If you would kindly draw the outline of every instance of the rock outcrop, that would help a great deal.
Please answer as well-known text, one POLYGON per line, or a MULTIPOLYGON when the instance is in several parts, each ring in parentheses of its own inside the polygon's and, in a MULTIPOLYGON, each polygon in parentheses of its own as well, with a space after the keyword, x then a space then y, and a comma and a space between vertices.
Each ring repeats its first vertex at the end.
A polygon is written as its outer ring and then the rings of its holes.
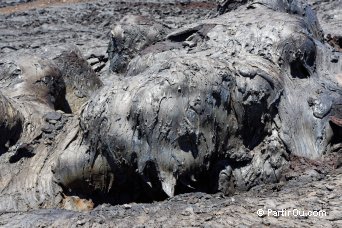
POLYGON ((341 148, 341 78, 342 72, 341 53, 326 40, 315 14, 308 4, 299 1, 262 0, 221 3, 219 15, 176 29, 135 16, 127 16, 113 29, 108 54, 111 71, 101 80, 79 51, 74 48, 46 53, 35 51, 40 57, 18 58, 20 52, 10 53, 1 59, 0 83, 0 108, 3 114, 0 118, 0 163, 3 170, 0 175, 0 211, 60 207, 78 210, 88 210, 101 203, 147 202, 164 199, 180 193, 199 191, 213 193, 220 191, 228 195, 240 190, 248 190, 260 184, 281 181, 291 162, 289 157, 294 155, 311 159, 317 159, 341 148))

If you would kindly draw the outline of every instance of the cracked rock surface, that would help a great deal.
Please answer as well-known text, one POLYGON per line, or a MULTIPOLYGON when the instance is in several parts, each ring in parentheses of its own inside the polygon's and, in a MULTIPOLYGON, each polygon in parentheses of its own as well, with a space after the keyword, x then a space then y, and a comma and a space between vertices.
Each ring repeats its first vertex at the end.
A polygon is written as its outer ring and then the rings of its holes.
MULTIPOLYGON (((38 226, 45 227, 128 227, 201 227, 205 226, 214 227, 234 227, 238 226, 257 227, 271 226, 302 227, 338 227, 342 225, 341 212, 341 174, 334 173, 320 180, 301 181, 297 180, 290 181, 284 185, 267 185, 251 191, 227 197, 218 194, 210 195, 203 193, 193 193, 176 196, 166 201, 149 204, 129 204, 113 206, 107 204, 101 205, 89 212, 78 212, 55 209, 47 209, 21 213, 11 212, 0 214, 1 225, 5 227, 34 227, 38 226), (327 211, 322 216, 282 216, 268 216, 268 210, 277 211, 283 210, 290 211, 296 209, 302 211, 327 211), (255 213, 261 209, 265 211, 265 216, 259 216, 255 213)), ((295 215, 299 212, 295 211, 295 215)))
POLYGON ((6 1, 0 5, 0 157, 0 224, 4 226, 70 226, 74 227, 131 226, 265 226, 286 224, 290 227, 320 225, 338 228, 341 224, 340 207, 342 128, 342 84, 341 35, 339 29, 340 1, 297 1, 275 0, 225 1, 73 1, 67 2, 38 0, 34 1, 6 1), (327 216, 312 217, 257 216, 257 209, 269 210, 296 209, 304 211, 327 211, 327 216))

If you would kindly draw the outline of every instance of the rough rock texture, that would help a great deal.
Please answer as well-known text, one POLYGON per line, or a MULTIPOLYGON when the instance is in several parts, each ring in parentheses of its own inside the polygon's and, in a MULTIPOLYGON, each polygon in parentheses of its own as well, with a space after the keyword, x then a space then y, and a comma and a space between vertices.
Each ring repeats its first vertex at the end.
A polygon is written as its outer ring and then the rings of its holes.
POLYGON ((47 209, 21 213, 9 212, 0 215, 0 225, 4 227, 78 227, 239 227, 263 227, 267 226, 276 227, 338 227, 342 226, 341 209, 341 174, 333 174, 321 180, 311 180, 296 179, 285 184, 266 185, 251 191, 228 197, 219 194, 211 195, 200 193, 185 194, 176 196, 166 201, 149 204, 129 204, 113 206, 106 204, 102 205, 91 211, 82 213, 57 209, 47 209), (282 210, 291 211, 295 209, 300 210, 301 215, 310 211, 326 211, 322 216, 266 216, 259 217, 256 212, 262 208, 266 214, 268 210, 282 210))
POLYGON ((51 57, 53 61, 61 72, 63 78, 66 85, 66 99, 70 107, 70 111, 74 112, 78 111, 81 107, 91 96, 94 92, 102 86, 102 83, 98 76, 80 52, 77 47, 69 47, 65 49, 55 53, 51 57))
MULTIPOLYGON (((16 13, 8 15, 1 15, 3 29, 1 55, 1 93, 6 96, 1 96, 2 107, 4 115, 1 120, 1 162, 4 170, 1 174, 1 210, 27 210, 31 208, 46 207, 57 207, 74 208, 69 204, 76 201, 63 194, 64 190, 69 194, 69 189, 63 189, 56 180, 63 172, 54 174, 54 168, 63 157, 61 153, 67 150, 71 142, 84 137, 79 132, 77 114, 83 103, 102 85, 94 71, 100 68, 94 66, 94 60, 102 63, 108 61, 106 54, 107 36, 101 30, 108 25, 112 17, 118 17, 118 13, 111 14, 104 22, 104 16, 95 14, 96 10, 113 3, 119 6, 117 12, 124 13, 127 3, 118 3, 114 1, 93 4, 71 5, 62 10, 58 7, 48 9, 38 9, 31 13, 40 16, 29 17, 27 27, 22 28, 26 13, 16 13), (79 22, 85 18, 94 22, 93 26, 86 22, 83 27, 85 32, 91 35, 90 37, 73 36, 84 55, 80 51, 69 45, 64 47, 59 47, 65 36, 69 38, 70 31, 77 23, 77 28, 81 29, 79 22), (22 41, 15 36, 17 31, 22 31, 22 41), (94 28, 105 35, 98 36, 93 34, 94 28), (79 12, 76 18, 68 12, 73 12, 76 8, 79 12), (92 40, 86 48, 82 48, 82 43, 92 40), (56 34, 56 27, 64 28, 56 34), (75 112, 76 117, 67 113, 71 111, 75 112), (63 22, 64 17, 68 17, 67 23, 63 22), (83 57, 88 60, 86 63, 83 57)), ((84 150, 78 144, 77 149, 81 154, 79 165, 69 167, 77 170, 85 164, 89 164, 89 174, 77 174, 83 178, 88 175, 93 179, 97 172, 93 166, 83 154, 84 150)), ((145 10, 160 12, 157 5, 151 8, 133 8, 133 12, 141 12, 145 10)), ((202 10, 192 9, 192 13, 196 14, 202 10)), ((99 179, 106 175, 102 173, 98 173, 99 179)), ((68 150, 72 157, 76 151, 68 150)), ((82 197, 92 197, 92 193, 87 192, 87 196, 82 197)), ((142 4, 128 3, 135 7, 142 4)), ((103 170, 101 161, 99 170, 103 170)), ((168 8, 176 4, 171 3, 168 8)), ((68 166, 64 165, 66 171, 68 166)), ((63 181, 69 179, 65 177, 63 181)), ((191 10, 187 9, 185 13, 191 10)))
MULTIPOLYGON (((314 12, 305 2, 276 0, 222 1, 216 13, 212 3, 204 2, 158 3, 146 2, 138 3, 107 1, 62 6, 0 16, 5 22, 1 24, 0 99, 2 115, 0 119, 0 166, 0 200, 1 220, 10 226, 20 226, 20 222, 11 221, 16 212, 42 208, 64 208, 69 210, 86 211, 97 208, 87 214, 57 210, 36 211, 21 215, 22 221, 30 221, 29 225, 69 225, 85 215, 86 220, 75 225, 115 224, 106 220, 114 219, 121 225, 143 224, 152 216, 156 225, 163 223, 159 215, 180 217, 178 213, 192 219, 169 220, 170 224, 185 225, 200 225, 203 218, 210 225, 242 224, 241 217, 227 215, 230 207, 224 200, 197 193, 172 197, 179 194, 190 192, 223 193, 228 196, 238 193, 236 204, 250 206, 233 210, 250 215, 244 225, 271 224, 277 218, 259 218, 254 214, 259 205, 253 197, 269 198, 259 202, 265 207, 282 207, 282 199, 294 202, 287 208, 302 207, 314 210, 322 209, 312 197, 317 193, 310 192, 309 199, 301 204, 298 199, 308 186, 307 182, 322 180, 313 187, 331 203, 329 218, 332 226, 339 223, 338 207, 340 175, 333 170, 341 168, 342 123, 341 100, 342 67, 338 33, 328 36, 326 30, 330 28, 325 22, 322 29, 314 12), (126 204, 122 206, 98 205, 103 203, 120 204, 132 202, 150 202, 167 198, 174 197, 159 204, 126 204), (16 33, 26 17, 32 21, 25 25, 29 28, 19 39, 16 33), (198 216, 201 205, 208 210, 205 215, 219 216, 218 220, 198 216), (118 13, 145 12, 142 17, 129 15, 118 21, 118 13), (183 203, 174 203, 178 200, 198 201, 199 205, 190 208, 183 203), (59 44, 75 40, 76 47, 67 45, 60 49, 59 44), (113 13, 107 6, 112 3, 120 9, 113 13), (130 215, 138 219, 128 221, 120 218, 130 215), (78 29, 72 37, 69 32, 76 24, 78 29), (295 191, 281 198, 280 193, 295 191), (56 222, 47 217, 55 213, 56 222), (114 19, 115 23, 111 33, 109 27, 114 19), (155 212, 146 215, 146 207, 155 212), (182 13, 189 19, 186 26, 182 13), (336 190, 335 197, 326 193, 336 190), (76 9, 75 18, 69 15, 76 9), (98 214, 101 209, 108 211, 103 214, 98 214), (279 183, 274 185, 264 185, 264 183, 279 183), (156 11, 159 16, 151 17, 156 11), (166 213, 168 207, 174 208, 166 213)), ((307 222, 293 220, 292 225, 307 224, 324 220, 314 219, 307 222)), ((281 218, 278 222, 288 222, 287 218, 281 218)))
POLYGON ((113 71, 118 73, 125 72, 128 64, 133 57, 139 54, 142 50, 151 45, 163 39, 169 31, 169 29, 161 24, 156 23, 145 17, 128 15, 123 18, 118 25, 113 28, 111 32, 111 37, 108 49, 109 59, 110 57, 110 69, 113 71))
MULTIPOLYGON (((215 190, 215 178, 234 178, 237 189, 247 189, 264 181, 270 182, 279 180, 282 169, 287 162, 288 152, 313 159, 322 156, 339 140, 334 138, 334 131, 329 122, 331 116, 340 116, 339 103, 341 96, 341 91, 338 79, 342 66, 340 61, 331 61, 331 55, 337 55, 338 59, 341 53, 335 53, 331 47, 323 43, 323 34, 313 11, 303 3, 296 4, 277 1, 264 2, 254 1, 235 10, 218 17, 187 26, 168 35, 166 41, 160 45, 169 47, 174 42, 183 44, 170 50, 159 49, 159 44, 149 47, 149 53, 138 56, 130 62, 124 78, 98 92, 85 108, 81 116, 81 126, 85 134, 85 143, 90 145, 86 152, 95 159, 99 153, 100 159, 106 158, 105 166, 110 166, 111 180, 102 180, 94 187, 113 192, 112 196, 122 189, 132 189, 132 179, 137 173, 152 190, 162 189, 167 195, 172 196, 176 192, 190 191, 195 189, 210 192, 215 190), (115 177, 121 178, 116 185, 115 177), (195 42, 191 46, 186 42, 195 42)), ((67 156, 60 166, 73 159, 67 156)), ((87 179, 83 177, 84 186, 89 185, 87 179)), ((70 186, 69 180, 61 184, 70 186)), ((79 155, 74 158, 78 162, 79 155)))
POLYGON ((20 3, 24 3, 32 1, 33 0, 4 0, 3 1, 2 0, 0 4, 0 8, 3 7, 10 6, 14 6, 20 3))

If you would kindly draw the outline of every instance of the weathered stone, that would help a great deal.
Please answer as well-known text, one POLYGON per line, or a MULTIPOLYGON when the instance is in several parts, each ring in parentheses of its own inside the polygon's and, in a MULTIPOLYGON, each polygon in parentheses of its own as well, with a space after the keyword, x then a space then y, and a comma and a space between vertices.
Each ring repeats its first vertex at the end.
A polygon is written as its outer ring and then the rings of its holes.
POLYGON ((110 69, 114 72, 122 73, 126 71, 127 66, 131 59, 138 54, 144 49, 158 41, 162 40, 169 30, 168 28, 161 24, 156 23, 145 17, 139 16, 127 15, 122 19, 118 25, 115 25, 111 32, 111 36, 110 41, 108 48, 108 52, 110 63, 110 69))
POLYGON ((43 132, 48 133, 52 133, 54 130, 55 129, 53 125, 49 124, 45 125, 41 128, 43 132))
POLYGON ((46 114, 45 113, 44 117, 47 122, 50 122, 52 120, 58 121, 62 118, 62 114, 58 112, 50 112, 46 114))
MULTIPOLYGON (((150 202, 186 192, 201 191, 212 193, 220 191, 228 195, 239 193, 226 203, 223 194, 213 197, 203 196, 194 201, 186 195, 169 199, 168 203, 186 201, 193 205, 178 208, 178 214, 191 219, 202 213, 207 213, 201 221, 218 225, 217 218, 238 212, 239 218, 234 217, 235 227, 241 223, 241 214, 245 215, 243 222, 249 225, 264 223, 270 225, 281 218, 260 218, 255 215, 256 205, 278 207, 278 201, 256 198, 266 192, 274 194, 282 189, 282 184, 268 185, 264 183, 283 181, 286 171, 286 179, 296 187, 299 182, 302 186, 294 189, 300 193, 291 205, 300 206, 297 202, 303 194, 311 202, 307 205, 314 209, 331 199, 331 206, 336 206, 335 197, 317 200, 305 183, 325 180, 326 167, 339 167, 338 152, 341 148, 341 70, 340 53, 333 42, 323 35, 316 16, 309 6, 300 1, 255 0, 251 1, 229 1, 223 14, 172 30, 182 23, 176 20, 166 21, 164 15, 172 16, 175 12, 165 5, 158 24, 145 17, 128 16, 116 25, 109 48, 109 58, 115 73, 104 74, 104 68, 99 70, 104 86, 78 49, 56 50, 55 46, 39 44, 49 52, 41 58, 29 56, 21 60, 23 45, 13 36, 14 44, 0 50, 5 55, 0 58, 1 117, 0 122, 0 162, 2 171, 0 175, 0 211, 6 211, 58 207, 76 210, 87 210, 100 203, 123 204, 133 201, 150 202), (48 119, 55 129, 41 133, 45 114, 50 112, 61 117, 48 119), (221 210, 213 212, 213 207, 199 208, 196 204, 207 200, 221 209, 232 204, 228 211, 221 210), (252 196, 241 202, 241 190, 251 190, 252 196), (70 106, 74 115, 56 114, 55 110, 70 112, 70 106), (29 147, 16 150, 18 145, 32 145, 32 154, 29 147), (301 156, 300 162, 291 160, 292 155, 301 156), (322 157, 325 164, 316 165, 322 157)), ((82 12, 88 15, 86 22, 83 16, 78 23, 80 31, 78 36, 70 36, 70 28, 66 29, 68 36, 54 32, 49 43, 55 35, 58 42, 66 42, 69 37, 77 38, 87 57, 100 56, 97 52, 105 48, 98 42, 104 29, 103 17, 109 17, 114 13, 105 10, 97 17, 96 9, 103 6, 99 4, 83 4, 82 12), (96 26, 85 28, 93 25, 92 21, 102 22, 101 33, 96 26)), ((181 7, 183 13, 193 11, 193 15, 204 15, 198 8, 211 5, 190 2, 184 5, 173 4, 171 9, 181 7)), ((55 22, 41 24, 36 20, 37 25, 19 24, 21 28, 38 28, 32 31, 47 33, 60 25, 55 22)), ((122 219, 141 205, 128 205, 132 208, 115 207, 117 215, 122 219)), ((167 225, 168 216, 150 211, 149 215, 158 215, 154 224, 167 225)), ((321 185, 312 187, 321 194, 332 191, 321 185)), ((103 67, 107 58, 104 53, 97 68, 103 67)), ((70 22, 48 13, 61 24, 70 22)), ((95 210, 85 216, 102 217, 95 210)), ((91 220, 81 220, 80 224, 91 225, 91 220)), ((3 27, 14 20, 7 16, 3 27)), ((26 33, 22 32, 20 38, 28 42, 26 33)), ((178 226, 190 225, 181 219, 178 226)), ((136 9, 127 6, 122 12, 136 9)), ((5 42, 10 35, 6 33, 2 38, 5 42)), ((11 223, 17 225, 22 221, 17 219, 11 223)), ((288 226, 299 225, 296 220, 288 226)), ((41 51, 34 48, 36 56, 41 51)))

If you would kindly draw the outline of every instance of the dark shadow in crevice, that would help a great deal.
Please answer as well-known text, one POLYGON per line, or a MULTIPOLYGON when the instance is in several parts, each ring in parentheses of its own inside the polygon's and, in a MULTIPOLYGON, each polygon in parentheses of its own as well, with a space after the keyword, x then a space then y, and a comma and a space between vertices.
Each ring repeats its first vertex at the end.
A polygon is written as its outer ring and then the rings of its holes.
POLYGON ((20 146, 19 147, 14 154, 9 158, 9 162, 12 163, 13 163, 17 162, 23 158, 30 158, 34 156, 35 155, 34 150, 34 149, 31 145, 25 144, 24 144, 20 146))
POLYGON ((182 42, 184 41, 189 37, 198 31, 198 29, 191 29, 193 30, 184 31, 184 32, 173 35, 171 35, 167 38, 171 41, 176 42, 182 42))
POLYGON ((333 132, 333 136, 330 142, 331 149, 332 148, 338 147, 340 150, 342 146, 342 126, 340 126, 332 121, 331 120, 330 125, 331 127, 333 132))
POLYGON ((12 129, 9 129, 5 126, 0 126, 0 156, 8 151, 9 147, 10 147, 16 144, 19 139, 23 129, 22 128, 22 123, 20 119, 12 129))
POLYGON ((197 143, 197 137, 195 133, 193 132, 194 133, 190 133, 180 136, 178 139, 179 148, 186 153, 191 152, 192 156, 195 158, 197 158, 199 153, 197 143))
POLYGON ((290 72, 293 78, 297 78, 302 79, 308 78, 310 77, 310 73, 309 72, 303 64, 299 61, 294 61, 290 63, 290 72))

